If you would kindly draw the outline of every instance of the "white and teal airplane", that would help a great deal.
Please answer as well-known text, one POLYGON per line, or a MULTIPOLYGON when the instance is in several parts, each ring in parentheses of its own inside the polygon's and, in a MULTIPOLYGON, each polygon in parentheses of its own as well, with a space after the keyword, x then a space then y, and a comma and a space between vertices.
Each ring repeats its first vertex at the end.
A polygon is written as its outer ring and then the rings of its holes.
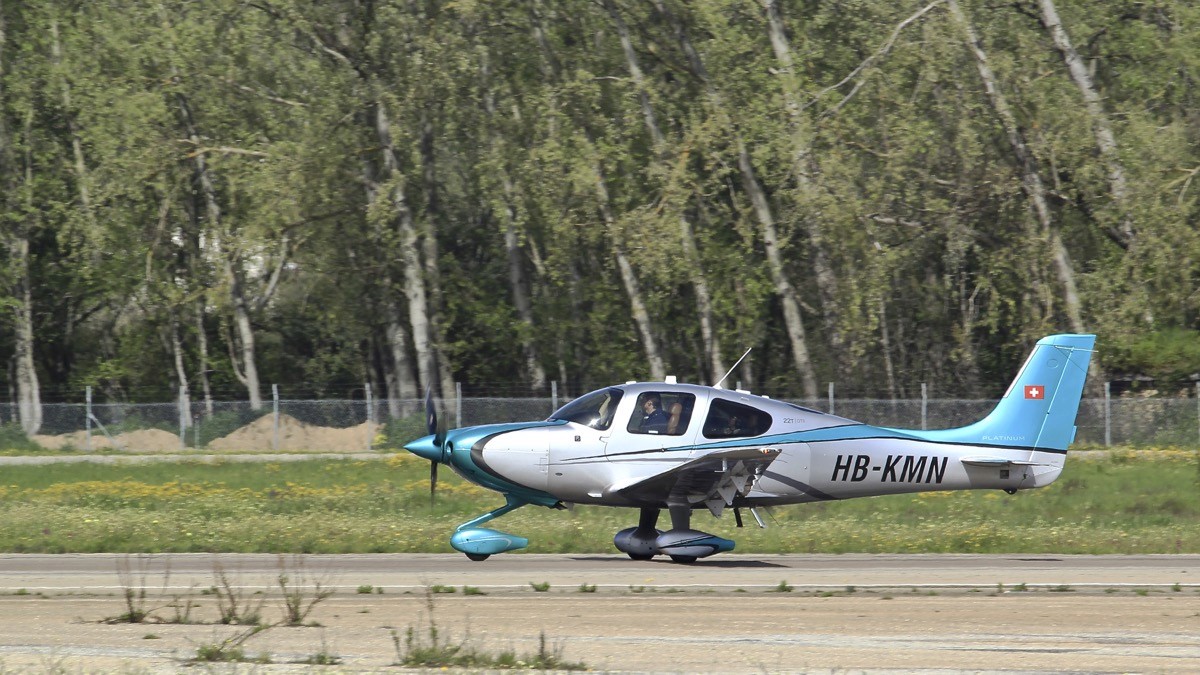
POLYGON ((632 382, 598 390, 575 399, 543 421, 478 426, 440 431, 430 398, 425 399, 430 434, 404 447, 431 462, 431 491, 439 463, 448 464, 463 478, 504 495, 507 504, 459 526, 450 543, 474 561, 527 546, 528 539, 479 526, 524 505, 562 508, 573 503, 640 508, 638 525, 616 533, 615 548, 640 561, 661 554, 684 563, 734 548, 733 541, 690 528, 692 511, 705 508, 717 517, 731 507, 740 528, 743 507, 763 526, 757 507, 913 492, 996 488, 1010 493, 1050 485, 1063 471, 1067 449, 1076 434, 1075 420, 1096 336, 1067 334, 1040 339, 996 408, 981 421, 965 427, 943 430, 906 430, 873 426, 781 401, 716 387, 664 382, 632 382), (656 528, 661 510, 668 510, 672 527, 664 532, 656 528))

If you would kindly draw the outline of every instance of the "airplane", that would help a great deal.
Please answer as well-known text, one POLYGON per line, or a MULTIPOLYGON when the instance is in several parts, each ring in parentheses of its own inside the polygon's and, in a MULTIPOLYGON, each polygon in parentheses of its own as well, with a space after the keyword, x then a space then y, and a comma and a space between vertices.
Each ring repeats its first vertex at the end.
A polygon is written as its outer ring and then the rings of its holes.
POLYGON ((474 561, 528 546, 526 538, 480 526, 527 504, 562 509, 576 503, 640 509, 638 524, 615 534, 614 546, 634 560, 647 560, 661 554, 680 564, 734 549, 736 542, 691 528, 692 511, 707 509, 717 518, 730 507, 740 528, 745 507, 764 528, 758 507, 927 491, 999 489, 1009 493, 1051 485, 1063 470, 1096 336, 1060 333, 1039 340, 998 404, 983 420, 961 428, 938 430, 897 429, 870 425, 798 405, 738 390, 674 382, 630 382, 593 391, 567 403, 542 421, 473 426, 447 431, 439 424, 431 396, 425 397, 428 435, 405 445, 406 450, 431 461, 431 495, 435 488, 438 464, 447 464, 463 478, 504 495, 505 505, 460 525, 450 538, 450 545, 474 561), (657 529, 663 509, 669 512, 670 530, 657 529))

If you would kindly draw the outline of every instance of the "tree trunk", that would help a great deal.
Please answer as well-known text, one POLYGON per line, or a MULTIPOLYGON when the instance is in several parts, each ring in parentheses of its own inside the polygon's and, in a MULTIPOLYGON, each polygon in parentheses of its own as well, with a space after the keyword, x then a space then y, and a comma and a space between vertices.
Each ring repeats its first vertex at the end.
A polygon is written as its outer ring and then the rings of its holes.
POLYGON ((515 222, 515 214, 512 206, 513 188, 511 180, 506 172, 501 178, 505 194, 504 219, 504 243, 508 262, 509 280, 520 326, 519 336, 526 363, 526 373, 530 383, 531 390, 535 392, 544 392, 547 382, 546 372, 541 363, 534 337, 535 327, 528 283, 522 259, 522 253, 515 222))
POLYGON ((440 257, 437 235, 441 216, 438 184, 436 176, 436 161, 434 149, 434 128, 428 110, 422 112, 421 121, 420 150, 425 187, 426 207, 422 240, 429 316, 429 323, 431 346, 441 384, 442 396, 448 396, 455 391, 455 382, 445 345, 439 263, 440 257))
POLYGON ((644 301, 638 280, 630 262, 619 242, 615 226, 615 220, 611 211, 609 194, 605 183, 601 166, 597 163, 594 167, 598 202, 602 217, 610 236, 611 248, 622 282, 630 301, 633 318, 641 339, 650 369, 650 377, 652 381, 664 381, 666 373, 665 365, 655 338, 651 318, 644 301))
POLYGON ((197 333, 199 362, 198 367, 198 375, 201 382, 204 401, 204 416, 210 419, 213 415, 213 404, 209 373, 209 363, 208 342, 204 319, 204 303, 202 299, 196 302, 195 318, 197 333))
POLYGON ((818 395, 816 376, 808 353, 806 336, 801 317, 797 295, 784 270, 773 216, 765 194, 755 175, 748 151, 740 137, 736 138, 739 168, 743 184, 759 221, 770 274, 782 306, 785 325, 791 345, 792 353, 805 397, 809 399, 816 399, 818 395))
MULTIPOLYGON (((523 253, 518 231, 517 216, 514 206, 516 202, 515 188, 506 163, 501 163, 499 171, 504 200, 501 216, 504 232, 504 243, 508 267, 510 288, 520 327, 518 336, 526 364, 525 373, 533 392, 544 392, 547 385, 547 377, 534 336, 536 331, 532 307, 530 286, 523 261, 523 253)), ((497 118, 489 55, 484 48, 480 69, 483 82, 483 92, 484 110, 491 121, 497 118)), ((499 158, 503 152, 500 148, 501 134, 494 122, 488 130, 492 156, 499 158)))
MULTIPOLYGON (((61 85, 61 99, 63 111, 71 141, 80 207, 88 224, 94 227, 97 224, 91 203, 87 172, 80 135, 77 128, 72 106, 70 85, 64 74, 61 85)), ((53 62, 61 67, 62 55, 57 19, 51 19, 50 29, 52 38, 51 50, 53 62)))
MULTIPOLYGON (((686 216, 680 214, 680 233, 683 252, 689 279, 696 292, 697 307, 702 339, 714 380, 724 375, 726 369, 723 361, 719 342, 714 326, 711 297, 695 239, 694 228, 686 216)), ((636 89, 643 119, 654 145, 657 160, 664 170, 668 169, 669 155, 665 137, 658 124, 642 70, 632 43, 628 28, 612 0, 604 0, 604 6, 616 25, 628 69, 636 89)))
POLYGON ((169 325, 171 347, 176 374, 182 395, 178 403, 180 410, 180 419, 184 427, 190 426, 191 420, 191 405, 189 383, 186 370, 182 342, 180 336, 179 324, 174 311, 172 309, 169 325))
POLYGON ((1029 149, 1006 98, 1000 88, 972 25, 956 0, 948 0, 947 5, 963 33, 994 111, 1000 120, 1022 175, 1022 186, 1029 200, 1031 207, 1049 246, 1052 262, 1061 286, 1064 308, 1071 330, 1077 333, 1084 332, 1081 305, 1069 256, 1054 224, 1046 198, 1046 192, 1038 171, 1035 159, 1029 149))
POLYGON ((1039 0, 1044 23, 1064 60, 1071 78, 1083 97, 1087 111, 1091 119, 1097 149, 1107 171, 1111 194, 1119 214, 1120 223, 1110 231, 1110 237, 1125 249, 1132 245, 1135 235, 1128 203, 1128 190, 1124 169, 1118 154, 1116 141, 1109 119, 1091 76, 1072 44, 1058 14, 1053 0, 1039 0))
MULTIPOLYGON (((384 366, 384 379, 387 388, 388 412, 391 419, 399 419, 405 415, 404 401, 420 398, 420 388, 413 371, 408 351, 408 338, 398 304, 393 298, 395 287, 391 267, 388 260, 390 256, 386 254, 378 257, 378 264, 382 270, 380 286, 385 323, 384 336, 387 348, 384 366)), ((379 188, 373 165, 370 161, 363 161, 363 175, 369 211, 379 198, 379 188)), ((387 251, 387 233, 382 223, 375 223, 372 232, 372 242, 378 251, 387 251)))
MULTIPOLYGON (((12 358, 12 381, 9 386, 15 386, 17 403, 17 415, 25 435, 32 436, 40 430, 43 415, 38 377, 34 357, 35 338, 33 323, 30 269, 30 232, 29 221, 0 228, 0 244, 6 245, 11 261, 13 320, 14 354, 12 358)), ((17 162, 12 151, 14 147, 8 126, 7 110, 0 110, 0 179, 4 180, 6 193, 15 198, 23 191, 25 198, 26 219, 36 217, 33 202, 32 112, 32 108, 25 115, 24 133, 27 140, 24 161, 24 186, 19 186, 17 162)), ((7 29, 4 13, 0 7, 0 102, 6 102, 4 86, 7 80, 7 29)))
POLYGON ((409 206, 392 141, 390 120, 384 103, 380 100, 375 103, 375 131, 381 147, 384 171, 382 183, 387 186, 397 229, 400 236, 400 258, 404 273, 404 290, 407 301, 410 327, 417 363, 418 383, 428 391, 437 391, 436 360, 432 350, 426 287, 420 253, 420 243, 416 226, 409 206))
POLYGON ((704 83, 709 100, 717 115, 724 118, 729 126, 738 156, 738 166, 744 189, 752 203, 766 251, 769 271, 783 309, 785 327, 788 334, 794 363, 806 398, 817 399, 816 374, 809 354, 797 296, 786 275, 778 248, 778 240, 774 216, 764 191, 755 173, 748 150, 735 124, 729 116, 720 93, 712 83, 700 56, 692 44, 682 24, 662 0, 654 0, 656 8, 670 22, 693 73, 704 83))
POLYGON ((791 172, 798 192, 800 213, 799 224, 810 248, 813 277, 821 301, 823 324, 839 375, 844 368, 845 347, 839 320, 838 281, 830 263, 821 227, 822 215, 816 207, 816 187, 814 179, 819 173, 811 148, 811 141, 801 109, 798 80, 782 17, 776 0, 764 0, 769 36, 773 51, 780 68, 780 79, 785 110, 789 119, 793 158, 791 165, 791 172))
MULTIPOLYGON (((263 406, 256 364, 255 340, 241 271, 237 260, 238 254, 223 223, 221 210, 207 164, 204 153, 196 152, 193 157, 194 173, 204 200, 206 218, 211 229, 219 234, 223 268, 228 286, 238 344, 241 354, 241 368, 233 363, 235 375, 247 390, 251 410, 259 410, 263 406)), ((182 92, 175 92, 176 99, 190 142, 197 148, 201 148, 201 140, 188 99, 182 92)))
MULTIPOLYGON (((18 405, 21 427, 27 436, 32 436, 39 431, 42 423, 42 405, 40 399, 39 383, 33 355, 35 340, 33 328, 31 286, 29 263, 29 236, 23 232, 17 235, 12 246, 16 270, 16 281, 13 295, 16 299, 14 315, 14 334, 18 405)), ((27 169, 27 181, 33 180, 27 169)), ((32 190, 31 182, 26 189, 32 190)))

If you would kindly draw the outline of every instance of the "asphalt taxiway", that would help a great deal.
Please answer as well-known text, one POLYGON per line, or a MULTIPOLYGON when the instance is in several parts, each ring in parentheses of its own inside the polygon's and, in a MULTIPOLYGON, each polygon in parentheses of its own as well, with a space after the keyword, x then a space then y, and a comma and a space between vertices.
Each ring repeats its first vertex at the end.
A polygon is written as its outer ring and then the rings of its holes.
POLYGON ((427 635, 432 607, 440 635, 485 650, 535 651, 542 635, 569 660, 607 671, 706 672, 1200 672, 1200 556, 932 555, 723 555, 691 565, 633 561, 618 555, 500 555, 479 564, 451 554, 290 556, 190 554, 151 556, 95 555, 0 555, 0 671, 42 668, 68 672, 177 672, 201 645, 234 636, 240 627, 217 625, 218 573, 247 601, 261 602, 264 621, 281 616, 280 574, 308 599, 319 585, 336 593, 314 606, 306 627, 270 629, 245 641, 247 656, 267 655, 275 665, 253 665, 253 672, 294 671, 297 663, 321 652, 339 657, 338 673, 390 671, 409 627, 427 635), (159 623, 102 623, 124 611, 126 589, 146 595, 145 603, 159 623), (170 623, 187 606, 189 623, 170 623))

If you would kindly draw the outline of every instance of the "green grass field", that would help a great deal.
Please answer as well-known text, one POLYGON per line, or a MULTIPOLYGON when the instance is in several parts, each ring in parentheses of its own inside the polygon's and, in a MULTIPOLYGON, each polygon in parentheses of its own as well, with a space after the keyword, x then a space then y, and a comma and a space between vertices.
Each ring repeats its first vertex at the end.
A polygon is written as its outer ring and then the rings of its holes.
MULTIPOLYGON (((0 552, 451 552, 447 539, 458 524, 504 503, 501 497, 443 472, 435 509, 428 504, 428 464, 404 453, 374 461, 311 461, 263 464, 186 462, 139 465, 62 464, 0 467, 0 552)), ((925 493, 775 508, 766 531, 752 526, 737 531, 731 513, 716 521, 702 511, 693 518, 695 527, 737 540, 739 552, 1200 553, 1200 463, 1197 451, 1115 452, 1102 459, 1069 459, 1062 478, 1050 487, 1009 496, 998 491, 925 493)), ((610 540, 617 530, 636 524, 636 510, 586 507, 563 512, 528 506, 493 522, 492 527, 530 538, 529 552, 615 552, 610 540)))

